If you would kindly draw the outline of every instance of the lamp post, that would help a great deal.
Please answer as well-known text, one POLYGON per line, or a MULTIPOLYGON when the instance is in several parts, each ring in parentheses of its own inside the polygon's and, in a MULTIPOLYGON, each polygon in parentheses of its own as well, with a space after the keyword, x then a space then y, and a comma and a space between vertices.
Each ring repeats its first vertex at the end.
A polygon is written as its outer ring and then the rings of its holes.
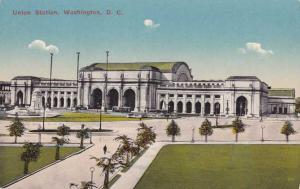
POLYGON ((98 106, 100 111, 99 112, 99 131, 102 131, 102 109, 101 111, 102 106, 100 102, 99 102, 98 106))
POLYGON ((90 144, 92 144, 92 130, 91 128, 89 134, 90 132, 90 144))
POLYGON ((216 118, 216 127, 218 127, 218 114, 217 113, 215 114, 216 118))
POLYGON ((228 106, 228 101, 227 99, 226 108, 226 115, 228 115, 229 111, 229 106, 228 108, 229 104, 228 106))
POLYGON ((40 129, 41 131, 41 125, 39 123, 38 129, 39 133, 38 131, 38 143, 41 143, 41 134, 40 129))
POLYGON ((106 51, 106 63, 105 78, 105 89, 104 94, 105 92, 104 96, 105 100, 104 98, 105 105, 104 103, 104 112, 107 112, 106 98, 107 92, 107 86, 108 74, 107 76, 108 68, 108 63, 109 51, 106 51))
MULTIPOLYGON (((50 81, 49 79, 50 85, 49 84, 50 94, 50 98, 51 100, 49 101, 53 100, 51 99, 52 87, 52 71, 53 57, 53 52, 50 52, 50 79, 49 77, 50 81)), ((50 102, 49 106, 50 109, 52 105, 52 104, 50 102)))
POLYGON ((94 167, 90 167, 91 177, 91 184, 90 188, 92 189, 93 187, 93 173, 95 170, 95 168, 94 167))
POLYGON ((194 137, 194 133, 195 127, 193 127, 192 130, 192 138, 191 142, 194 143, 195 142, 194 137))
POLYGON ((43 132, 45 129, 45 116, 46 106, 45 108, 46 104, 45 102, 43 105, 43 115, 42 126, 43 132))
POLYGON ((265 127, 266 126, 262 126, 261 124, 262 133, 261 134, 261 141, 264 142, 264 135, 263 131, 265 127))

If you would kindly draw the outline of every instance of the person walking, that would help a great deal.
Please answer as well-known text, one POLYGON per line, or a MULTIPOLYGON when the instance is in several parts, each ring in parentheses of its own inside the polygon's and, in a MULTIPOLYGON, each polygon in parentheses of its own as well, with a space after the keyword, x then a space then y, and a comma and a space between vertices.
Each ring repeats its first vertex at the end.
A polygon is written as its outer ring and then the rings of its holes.
POLYGON ((105 144, 103 148, 104 156, 106 154, 107 150, 107 146, 105 144))

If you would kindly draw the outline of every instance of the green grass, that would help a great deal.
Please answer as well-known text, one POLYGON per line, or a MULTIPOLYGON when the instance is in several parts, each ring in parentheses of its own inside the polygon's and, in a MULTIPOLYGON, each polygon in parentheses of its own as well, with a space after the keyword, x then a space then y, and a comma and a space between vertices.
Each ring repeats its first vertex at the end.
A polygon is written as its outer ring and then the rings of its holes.
POLYGON ((294 189, 299 188, 300 180, 300 145, 170 145, 163 148, 140 180, 135 189, 226 189, 294 189))
MULTIPOLYGON (((48 122, 99 122, 99 113, 84 113, 68 112, 64 112, 61 116, 50 118, 46 118, 45 121, 48 122)), ((107 114, 102 114, 102 121, 105 122, 121 121, 125 121, 140 120, 137 118, 128 118, 123 116, 119 116, 107 114)), ((22 121, 35 122, 42 122, 42 118, 23 118, 22 121)), ((6 119, 12 120, 15 118, 8 118, 6 119)))
MULTIPOLYGON (((24 148, 20 147, 0 147, 0 186, 2 186, 14 180, 23 176, 23 172, 24 162, 20 160, 20 155, 24 150, 24 148)), ((54 156, 55 158, 55 147, 42 147, 41 149, 41 153, 39 159, 35 162, 31 162, 29 165, 29 171, 32 172, 41 168, 55 161, 54 156)), ((64 147, 62 148, 61 149, 61 158, 66 157, 66 156, 71 154, 80 150, 80 148, 70 147, 64 147)))

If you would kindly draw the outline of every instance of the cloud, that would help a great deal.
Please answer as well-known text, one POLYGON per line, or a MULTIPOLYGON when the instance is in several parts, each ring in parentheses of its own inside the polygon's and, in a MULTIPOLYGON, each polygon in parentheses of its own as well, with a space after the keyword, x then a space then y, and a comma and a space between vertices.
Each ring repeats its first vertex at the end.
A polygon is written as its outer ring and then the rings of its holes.
POLYGON ((152 29, 158 28, 160 25, 160 24, 154 22, 153 20, 149 19, 145 19, 144 22, 144 24, 147 28, 152 29))
POLYGON ((49 53, 53 53, 55 54, 59 53, 59 48, 57 46, 50 44, 51 45, 46 45, 46 42, 42 40, 35 40, 31 42, 28 46, 29 49, 36 49, 49 52, 49 53))
POLYGON ((272 50, 267 50, 263 48, 261 43, 255 42, 248 42, 247 44, 246 42, 245 48, 239 48, 238 51, 243 54, 254 53, 262 55, 272 55, 274 54, 272 50))

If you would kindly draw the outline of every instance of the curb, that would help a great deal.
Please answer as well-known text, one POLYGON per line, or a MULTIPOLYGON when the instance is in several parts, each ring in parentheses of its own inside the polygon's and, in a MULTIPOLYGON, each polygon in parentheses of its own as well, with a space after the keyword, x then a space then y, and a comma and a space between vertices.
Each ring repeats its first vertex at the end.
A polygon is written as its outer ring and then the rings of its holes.
POLYGON ((79 154, 87 150, 95 145, 96 144, 92 144, 87 147, 65 157, 59 160, 57 160, 37 170, 33 172, 16 179, 1 187, 0 188, 0 189, 8 187, 20 181, 37 173, 51 166, 61 162, 62 161, 63 161, 71 157, 79 154))

